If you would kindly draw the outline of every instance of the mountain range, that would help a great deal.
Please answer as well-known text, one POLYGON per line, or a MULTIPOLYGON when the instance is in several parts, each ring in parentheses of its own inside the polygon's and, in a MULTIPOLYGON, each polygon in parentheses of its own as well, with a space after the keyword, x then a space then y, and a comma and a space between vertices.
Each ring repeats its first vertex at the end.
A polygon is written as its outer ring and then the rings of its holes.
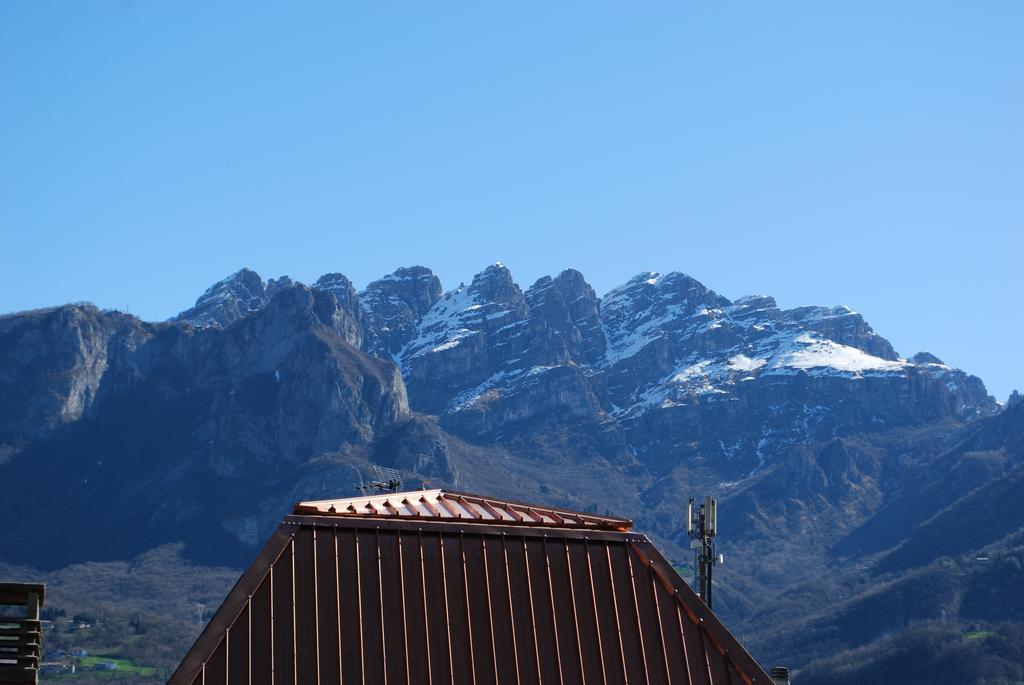
MULTIPOLYGON (((975 609, 955 587, 943 602, 879 602, 879 593, 899 593, 948 563, 965 564, 963 577, 975 577, 971 554, 1011 554, 1024 539, 1024 510, 1016 504, 1024 447, 1024 405, 1016 394, 1004 407, 989 396, 982 381, 926 352, 903 356, 848 306, 782 309, 766 294, 728 299, 682 273, 641 273, 599 298, 578 270, 542 278, 524 291, 500 262, 450 290, 426 267, 401 268, 358 291, 342 273, 326 274, 310 285, 242 270, 208 288, 192 307, 167 322, 149 322, 89 305, 70 305, 0 316, 0 521, 0 560, 46 570, 83 562, 131 559, 165 543, 184 543, 184 554, 195 563, 242 566, 293 501, 344 495, 374 475, 373 465, 399 469, 408 485, 419 482, 629 516, 681 566, 691 562, 683 515, 687 497, 714 494, 720 499, 722 568, 717 608, 766 660, 786 661, 822 682, 836 682, 834 660, 905 634, 912 644, 923 621, 1016 621, 1024 618, 993 601, 975 609)), ((845 664, 851 682, 867 673, 845 664)))

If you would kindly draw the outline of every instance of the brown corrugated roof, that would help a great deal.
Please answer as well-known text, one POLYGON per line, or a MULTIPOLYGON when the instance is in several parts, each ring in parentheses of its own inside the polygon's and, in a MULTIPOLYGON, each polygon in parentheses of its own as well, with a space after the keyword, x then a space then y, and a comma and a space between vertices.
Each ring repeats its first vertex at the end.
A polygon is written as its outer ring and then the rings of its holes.
POLYGON ((369 498, 302 503, 288 516, 221 606, 169 682, 174 685, 226 683, 302 685, 313 683, 675 683, 690 685, 770 684, 770 678, 693 592, 645 536, 628 531, 628 521, 443 491, 424 491, 369 498))
POLYGON ((295 505, 294 513, 336 516, 354 516, 380 518, 454 519, 469 523, 528 525, 574 528, 585 528, 626 531, 632 527, 632 520, 547 507, 465 493, 435 489, 339 499, 301 502, 295 505))

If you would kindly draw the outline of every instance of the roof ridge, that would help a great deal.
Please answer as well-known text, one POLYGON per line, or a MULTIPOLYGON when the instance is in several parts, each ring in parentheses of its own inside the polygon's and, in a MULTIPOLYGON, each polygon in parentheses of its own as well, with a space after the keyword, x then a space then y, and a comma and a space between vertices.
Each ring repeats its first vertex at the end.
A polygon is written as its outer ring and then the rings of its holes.
POLYGON ((569 509, 484 496, 465 492, 437 488, 428 490, 413 490, 335 499, 301 501, 295 504, 293 514, 298 515, 337 516, 378 518, 411 518, 507 525, 533 525, 568 528, 583 528, 626 531, 632 528, 633 522, 627 518, 601 515, 569 509))

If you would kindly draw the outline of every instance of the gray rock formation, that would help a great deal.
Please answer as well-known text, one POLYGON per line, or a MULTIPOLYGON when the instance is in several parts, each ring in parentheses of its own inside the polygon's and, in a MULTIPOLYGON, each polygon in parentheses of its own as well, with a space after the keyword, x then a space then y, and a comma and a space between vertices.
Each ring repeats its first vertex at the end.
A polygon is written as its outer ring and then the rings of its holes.
MULTIPOLYGON (((505 266, 497 263, 475 276, 472 283, 442 294, 439 279, 422 266, 399 270, 369 285, 360 296, 342 274, 327 274, 313 288, 335 295, 344 339, 374 355, 399 363, 415 410, 440 416, 444 425, 468 436, 499 435, 511 426, 546 416, 553 421, 586 418, 628 432, 632 450, 660 473, 682 464, 708 464, 730 478, 752 473, 803 441, 956 417, 967 419, 996 410, 980 381, 924 353, 905 360, 855 312, 846 307, 803 307, 781 311, 771 296, 752 296, 730 301, 685 274, 641 273, 600 300, 577 270, 539 279, 524 295, 505 266)), ((208 309, 216 302, 220 313, 256 307, 260 300, 241 297, 257 289, 258 276, 244 270, 211 289, 200 301, 208 309)))
POLYGON ((544 321, 562 336, 573 359, 584 365, 595 365, 604 357, 607 345, 600 315, 600 302, 594 291, 577 270, 567 269, 554 278, 547 276, 540 279, 525 293, 531 315, 544 321))
POLYGON ((602 302, 602 318, 609 342, 608 352, 598 364, 606 376, 609 398, 641 459, 658 470, 671 469, 681 463, 710 463, 719 474, 731 479, 748 475, 800 443, 858 432, 940 420, 950 416, 968 418, 990 414, 996 407, 978 379, 939 363, 900 359, 888 342, 873 332, 860 315, 844 307, 779 310, 770 296, 754 296, 731 302, 682 274, 641 274, 607 295, 602 302))
POLYGON ((889 342, 874 332, 861 315, 846 306, 828 307, 807 306, 781 312, 783 319, 797 324, 806 330, 813 331, 828 339, 863 351, 876 357, 887 360, 897 360, 899 356, 889 342))
POLYGON ((366 349, 377 356, 389 358, 399 353, 402 349, 416 334, 422 318, 441 297, 443 293, 440 280, 427 268, 416 266, 408 268, 401 268, 390 274, 369 284, 359 296, 362 309, 367 322, 367 338, 366 349))
POLYGON ((250 269, 244 268, 213 285, 198 298, 194 307, 181 313, 176 319, 191 322, 196 328, 224 327, 243 317, 264 307, 268 300, 266 285, 258 274, 250 269))
MULTIPOLYGON (((617 484, 622 514, 635 515, 646 529, 672 540, 679 532, 674 508, 685 492, 728 491, 734 511, 748 517, 747 531, 770 531, 761 502, 794 497, 810 526, 852 506, 857 497, 880 496, 882 482, 901 483, 879 455, 928 427, 941 426, 945 434, 999 411, 980 381, 924 352, 904 360, 860 315, 845 307, 781 310, 769 295, 729 300, 682 273, 642 273, 599 299, 578 271, 539 279, 525 294, 499 262, 448 293, 426 267, 401 268, 358 292, 344 274, 326 274, 310 288, 285 278, 267 282, 245 269, 215 285, 175 321, 157 325, 89 307, 67 307, 0 318, 0 465, 8 482, 25 482, 44 465, 49 491, 108 499, 133 512, 146 537, 187 540, 201 557, 258 541, 291 498, 335 494, 368 476, 371 462, 399 468, 414 482, 468 483, 509 494, 536 487, 576 506, 597 506, 610 482, 617 484), (217 522, 218 536, 188 528, 205 517, 217 522)), ((97 513, 82 518, 82 526, 114 525, 97 513)), ((85 558, 86 551, 65 548, 65 558, 85 558)), ((0 542, 16 544, 17 530, 0 542)), ((6 506, 29 506, 15 497, 6 506)))
POLYGON ((188 372, 209 384, 210 409, 195 433, 198 440, 211 445, 210 457, 217 472, 228 474, 251 459, 269 464, 280 459, 299 463, 319 455, 370 443, 375 435, 410 414, 403 381, 394 365, 361 354, 351 335, 352 318, 340 305, 332 292, 297 286, 281 290, 262 311, 220 332, 196 336, 197 356, 188 360, 199 367, 188 372))
POLYGON ((410 340, 396 357, 410 390, 413 406, 419 411, 436 414, 460 411, 487 393, 494 391, 504 392, 537 368, 562 365, 569 361, 568 351, 561 336, 541 319, 531 317, 526 299, 504 266, 496 263, 476 276, 470 286, 462 286, 445 294, 423 317, 416 337, 410 340))
MULTIPOLYGON (((497 263, 446 294, 436 276, 424 267, 402 268, 358 292, 343 274, 326 274, 310 288, 285 277, 267 282, 245 269, 216 284, 175 321, 156 324, 89 306, 68 306, 0 317, 0 561, 49 567, 85 560, 126 559, 162 543, 183 541, 191 559, 244 565, 295 500, 348 495, 380 465, 399 469, 411 488, 422 482, 633 517, 680 565, 690 562, 682 514, 688 495, 716 494, 720 500, 721 544, 731 563, 720 576, 716 610, 743 619, 742 634, 761 635, 763 645, 813 644, 824 655, 834 651, 836 628, 820 641, 822 615, 836 591, 860 593, 868 617, 884 614, 875 600, 876 571, 905 573, 912 583, 920 565, 943 566, 958 554, 1024 541, 1024 510, 1015 496, 1024 481, 1024 401, 1016 392, 1001 411, 980 381, 925 351, 904 359, 855 312, 845 307, 780 309, 769 295, 727 299, 685 274, 642 273, 599 299, 578 271, 540 279, 523 294, 506 267, 497 263), (803 602, 814 639, 794 635, 794 606, 803 602)), ((958 598, 922 618, 946 618, 962 604, 958 598)), ((1019 565, 1008 574, 1007 597, 1019 597, 1019 565)), ((898 631, 910 614, 902 613, 878 625, 898 631)))
POLYGON ((156 540, 187 540, 199 554, 226 555, 255 529, 227 525, 251 508, 272 507, 282 493, 301 492, 320 483, 352 482, 348 469, 323 460, 332 456, 372 453, 374 443, 411 417, 404 383, 395 364, 363 354, 349 337, 352 320, 332 292, 294 285, 281 287, 263 307, 227 325, 197 329, 184 322, 148 324, 118 312, 102 312, 89 305, 0 317, 0 377, 4 401, 0 438, 6 463, 0 463, 4 482, 26 485, 6 492, 0 510, 4 521, 19 522, 42 492, 53 496, 42 512, 67 539, 58 547, 25 546, 21 537, 37 535, 35 520, 8 527, 0 534, 0 547, 44 551, 52 557, 38 563, 54 563, 72 558, 117 558, 124 546, 153 545, 156 540), (98 542, 88 531, 113 528, 123 532, 98 542), (224 540, 199 523, 213 521, 217 530, 243 536, 224 540), (74 540, 91 541, 92 547, 84 549, 74 540), (137 530, 137 541, 123 531, 137 530))
POLYGON ((123 386, 139 374, 130 359, 152 336, 152 328, 132 317, 116 312, 102 313, 93 305, 69 306, 0 317, 0 449, 47 435, 57 427, 88 416, 105 393, 117 392, 113 385, 123 386))

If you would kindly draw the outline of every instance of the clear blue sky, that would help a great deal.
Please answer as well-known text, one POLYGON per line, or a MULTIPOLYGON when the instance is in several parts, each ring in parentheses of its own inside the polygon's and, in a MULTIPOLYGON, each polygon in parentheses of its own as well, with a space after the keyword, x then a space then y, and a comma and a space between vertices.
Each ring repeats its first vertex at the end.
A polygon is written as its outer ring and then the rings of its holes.
POLYGON ((402 265, 427 264, 451 287, 501 258, 523 284, 570 266, 582 270, 601 294, 640 270, 685 271, 730 298, 763 291, 785 305, 846 303, 859 311, 906 356, 924 348, 982 377, 1000 400, 1024 382, 1021 266, 1024 252, 1024 2, 1000 2, 586 2, 250 3, 8 0, 0 9, 0 312, 82 300, 160 320, 188 306, 206 286, 240 267, 310 281, 325 271, 343 271, 359 286, 402 265))

